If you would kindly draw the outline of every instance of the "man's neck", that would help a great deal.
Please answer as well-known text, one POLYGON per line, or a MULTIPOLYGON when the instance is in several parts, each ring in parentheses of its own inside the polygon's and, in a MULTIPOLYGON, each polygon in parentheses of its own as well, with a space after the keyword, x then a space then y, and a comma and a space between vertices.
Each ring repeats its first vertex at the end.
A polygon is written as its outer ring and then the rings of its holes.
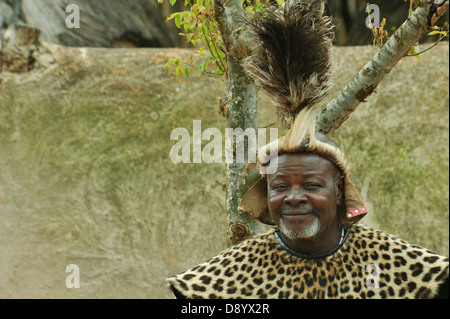
POLYGON ((302 255, 311 257, 326 254, 332 251, 339 246, 341 239, 341 231, 339 225, 331 229, 327 229, 322 231, 318 234, 312 238, 298 239, 293 240, 289 238, 280 232, 281 239, 288 248, 302 255))

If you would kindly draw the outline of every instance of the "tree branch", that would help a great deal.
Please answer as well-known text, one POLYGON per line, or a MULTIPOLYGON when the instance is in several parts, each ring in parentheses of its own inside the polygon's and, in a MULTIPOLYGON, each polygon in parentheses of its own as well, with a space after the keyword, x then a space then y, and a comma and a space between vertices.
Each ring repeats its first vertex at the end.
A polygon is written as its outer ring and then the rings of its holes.
POLYGON ((214 5, 215 17, 219 26, 224 44, 228 54, 235 57, 244 58, 249 54, 251 46, 251 40, 252 38, 249 34, 248 28, 245 25, 245 15, 241 0, 215 0, 214 5))
POLYGON ((355 78, 349 83, 345 87, 324 109, 317 119, 316 124, 317 129, 326 134, 331 134, 344 123, 361 102, 365 102, 365 100, 375 89, 380 82, 390 71, 408 52, 425 33, 428 27, 432 26, 448 9, 449 5, 448 1, 439 0, 434 2, 429 0, 423 2, 392 36, 388 40, 386 43, 368 63, 363 67, 355 78))

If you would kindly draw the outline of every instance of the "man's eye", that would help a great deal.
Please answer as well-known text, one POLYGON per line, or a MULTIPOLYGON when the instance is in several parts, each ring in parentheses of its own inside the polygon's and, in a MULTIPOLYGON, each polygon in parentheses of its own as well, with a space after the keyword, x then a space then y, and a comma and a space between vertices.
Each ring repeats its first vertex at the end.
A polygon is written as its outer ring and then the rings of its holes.
POLYGON ((305 183, 305 188, 308 189, 317 189, 321 187, 321 185, 316 183, 307 183, 306 185, 305 183))
POLYGON ((271 188, 274 190, 279 191, 283 191, 283 190, 287 189, 287 186, 283 184, 279 185, 276 185, 271 188))

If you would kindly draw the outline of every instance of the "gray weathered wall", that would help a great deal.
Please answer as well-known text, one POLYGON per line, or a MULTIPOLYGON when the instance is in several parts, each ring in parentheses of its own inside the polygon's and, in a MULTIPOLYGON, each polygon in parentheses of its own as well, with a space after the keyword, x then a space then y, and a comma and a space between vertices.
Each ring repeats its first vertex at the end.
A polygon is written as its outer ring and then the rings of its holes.
MULTIPOLYGON (((68 46, 84 47, 174 47, 182 45, 177 31, 166 22, 166 18, 163 14, 162 6, 155 0, 134 0, 130 1, 112 0, 98 0, 94 1, 84 0, 22 0, 21 3, 19 20, 16 22, 20 25, 26 25, 40 29, 42 33, 41 40, 68 46), (66 20, 74 23, 73 15, 74 9, 68 5, 76 5, 79 10, 79 27, 67 27, 66 20)), ((12 6, 0 1, 0 32, 3 25, 10 23, 12 18, 12 6)))

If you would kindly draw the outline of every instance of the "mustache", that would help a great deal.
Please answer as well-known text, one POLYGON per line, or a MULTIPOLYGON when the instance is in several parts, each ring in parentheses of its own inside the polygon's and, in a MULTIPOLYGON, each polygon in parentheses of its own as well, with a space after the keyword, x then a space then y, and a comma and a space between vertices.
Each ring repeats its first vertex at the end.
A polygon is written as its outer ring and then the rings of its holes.
POLYGON ((314 214, 315 216, 319 216, 319 210, 316 208, 306 209, 302 208, 290 207, 285 207, 278 210, 277 209, 277 214, 280 215, 287 212, 292 213, 296 213, 296 212, 300 214, 301 213, 305 214, 306 213, 314 214))

